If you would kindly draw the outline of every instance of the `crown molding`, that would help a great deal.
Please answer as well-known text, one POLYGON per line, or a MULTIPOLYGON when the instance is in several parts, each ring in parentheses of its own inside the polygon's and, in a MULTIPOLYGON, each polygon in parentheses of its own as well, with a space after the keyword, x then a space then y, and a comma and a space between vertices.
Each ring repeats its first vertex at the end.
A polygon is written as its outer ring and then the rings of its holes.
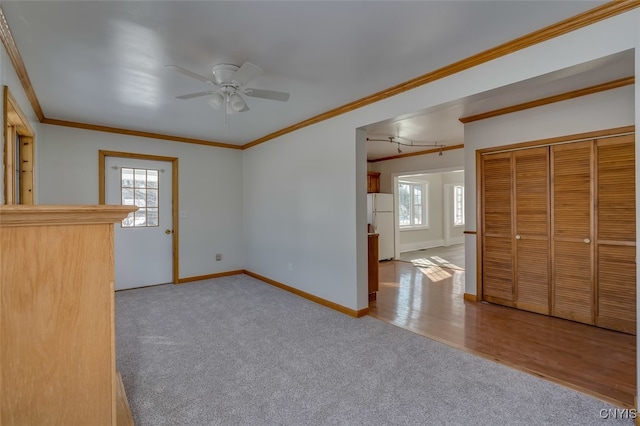
POLYGON ((31 105, 41 123, 45 118, 43 111, 40 105, 30 80, 25 66, 12 35, 2 9, 0 6, 0 37, 10 59, 31 105))
POLYGON ((636 78, 632 76, 624 78, 560 94, 543 98, 536 100, 498 109, 475 115, 459 118, 459 121, 465 124, 494 117, 550 104, 580 97, 625 86, 634 84, 636 78))
POLYGON ((203 145, 233 149, 242 149, 241 145, 236 145, 212 141, 156 133, 112 127, 97 125, 61 120, 45 118, 41 123, 45 124, 97 131, 111 133, 150 138, 175 142, 179 142, 203 145))

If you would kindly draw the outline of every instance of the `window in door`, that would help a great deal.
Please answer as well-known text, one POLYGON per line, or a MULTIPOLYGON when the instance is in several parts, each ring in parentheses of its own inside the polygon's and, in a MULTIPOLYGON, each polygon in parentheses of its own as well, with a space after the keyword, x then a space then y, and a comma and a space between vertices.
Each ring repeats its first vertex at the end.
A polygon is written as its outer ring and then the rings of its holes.
POLYGON ((137 211, 129 214, 122 222, 122 228, 156 227, 159 226, 159 206, 158 202, 159 180, 159 176, 160 170, 121 167, 121 201, 122 205, 134 205, 140 207, 137 211))

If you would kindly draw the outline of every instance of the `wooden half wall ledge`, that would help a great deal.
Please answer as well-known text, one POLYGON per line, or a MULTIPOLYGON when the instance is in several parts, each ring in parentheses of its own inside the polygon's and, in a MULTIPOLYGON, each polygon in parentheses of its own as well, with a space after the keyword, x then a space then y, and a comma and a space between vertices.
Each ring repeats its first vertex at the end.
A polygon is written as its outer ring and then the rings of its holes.
POLYGON ((121 221, 128 213, 138 210, 133 206, 111 205, 26 205, 4 205, 0 211, 0 222, 3 227, 30 226, 36 223, 43 225, 68 225, 113 223, 121 221))
POLYGON ((332 309, 355 318, 359 318, 368 314, 369 312, 369 307, 357 311, 311 294, 276 281, 244 269, 245 274, 286 291, 290 292, 296 295, 311 301, 332 309))

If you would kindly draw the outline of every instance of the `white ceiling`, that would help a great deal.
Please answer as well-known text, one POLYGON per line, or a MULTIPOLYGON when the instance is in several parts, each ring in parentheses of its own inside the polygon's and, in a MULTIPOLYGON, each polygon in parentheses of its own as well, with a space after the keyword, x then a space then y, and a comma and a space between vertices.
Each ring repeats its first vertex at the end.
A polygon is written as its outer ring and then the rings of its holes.
MULTIPOLYGON (((194 1, 2 1, 3 10, 46 118, 143 131, 242 145, 289 126, 468 57, 605 3, 601 1, 194 1), (205 97, 179 101, 175 96, 211 89, 204 83, 167 70, 164 65, 175 64, 207 76, 215 63, 243 64, 247 60, 265 70, 246 87, 288 92, 292 95, 287 103, 245 97, 249 111, 227 117, 222 110, 213 110, 205 97)), ((462 143, 462 125, 457 118, 581 87, 589 83, 633 75, 633 55, 620 56, 506 88, 405 117, 395 117, 368 127, 370 137, 401 136, 411 140, 453 144, 462 143)), ((369 159, 397 154, 397 146, 386 142, 369 142, 369 159)))

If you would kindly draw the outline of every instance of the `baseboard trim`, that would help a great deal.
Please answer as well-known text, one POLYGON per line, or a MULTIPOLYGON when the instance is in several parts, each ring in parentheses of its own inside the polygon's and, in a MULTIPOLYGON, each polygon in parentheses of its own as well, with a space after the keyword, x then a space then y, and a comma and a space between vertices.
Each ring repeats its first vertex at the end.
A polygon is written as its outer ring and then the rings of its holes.
MULTIPOLYGON (((444 247, 444 239, 438 239, 436 240, 423 241, 417 242, 400 244, 400 249, 398 250, 402 253, 406 252, 411 251, 423 250, 438 247, 444 247)), ((403 231, 406 232, 412 232, 410 231, 403 231)))
POLYGON ((180 284, 192 282, 223 277, 227 276, 243 274, 246 271, 242 270, 231 270, 233 271, 228 271, 217 273, 191 277, 181 278, 175 284, 180 284))
POLYGON ((475 302, 477 301, 477 295, 468 293, 464 293, 463 298, 464 296, 464 300, 475 302))
POLYGON ((354 310, 338 304, 303 291, 255 273, 248 270, 244 270, 245 274, 281 289, 289 292, 306 299, 355 318, 359 318, 369 314, 369 307, 358 310, 354 310))

